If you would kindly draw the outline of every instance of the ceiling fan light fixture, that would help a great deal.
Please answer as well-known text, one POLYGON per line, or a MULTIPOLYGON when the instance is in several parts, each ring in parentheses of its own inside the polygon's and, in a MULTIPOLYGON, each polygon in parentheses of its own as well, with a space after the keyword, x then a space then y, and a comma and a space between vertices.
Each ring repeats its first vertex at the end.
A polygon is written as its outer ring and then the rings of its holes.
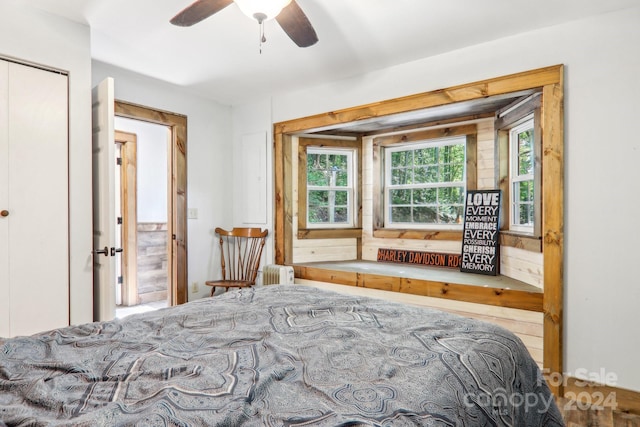
POLYGON ((292 0, 234 0, 242 12, 249 17, 261 23, 261 22, 275 18, 292 0))

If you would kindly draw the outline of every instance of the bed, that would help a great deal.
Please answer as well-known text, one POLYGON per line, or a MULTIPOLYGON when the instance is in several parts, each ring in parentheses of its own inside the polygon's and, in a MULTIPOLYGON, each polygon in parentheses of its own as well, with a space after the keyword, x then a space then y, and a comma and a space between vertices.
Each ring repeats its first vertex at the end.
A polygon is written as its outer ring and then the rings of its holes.
POLYGON ((455 426, 560 426, 564 424, 553 398, 538 368, 519 339, 501 327, 435 310, 297 285, 273 285, 239 290, 177 306, 108 322, 99 322, 58 329, 28 337, 17 337, 0 341, 0 425, 147 426, 455 426))

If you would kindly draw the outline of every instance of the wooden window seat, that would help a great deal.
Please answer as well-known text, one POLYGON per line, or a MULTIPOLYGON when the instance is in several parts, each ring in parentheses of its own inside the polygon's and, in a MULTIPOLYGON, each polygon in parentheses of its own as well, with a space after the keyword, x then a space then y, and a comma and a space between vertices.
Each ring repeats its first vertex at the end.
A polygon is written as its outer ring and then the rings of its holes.
POLYGON ((359 260, 337 261, 298 263, 293 265, 296 279, 300 279, 346 285, 440 298, 540 312, 543 312, 543 290, 518 280, 503 275, 493 276, 465 273, 455 269, 359 260))

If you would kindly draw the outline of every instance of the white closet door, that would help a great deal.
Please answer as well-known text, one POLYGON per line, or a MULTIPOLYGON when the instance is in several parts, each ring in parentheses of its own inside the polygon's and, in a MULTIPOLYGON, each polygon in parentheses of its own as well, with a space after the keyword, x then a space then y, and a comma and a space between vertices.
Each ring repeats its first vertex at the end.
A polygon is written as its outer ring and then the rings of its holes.
MULTIPOLYGON (((8 191, 8 167, 9 163, 8 158, 8 106, 7 102, 8 94, 8 62, 0 60, 0 211, 9 210, 8 191)), ((9 222, 9 217, 0 216, 0 337, 6 337, 10 335, 10 327, 9 323, 10 319, 9 267, 8 263, 9 247, 8 236, 9 230, 8 226, 9 222)))
POLYGON ((12 335, 23 335, 69 325, 69 236, 68 181, 68 87, 67 76, 17 64, 9 63, 9 80, 9 150, 8 154, 9 170, 9 242, 10 324, 12 335))

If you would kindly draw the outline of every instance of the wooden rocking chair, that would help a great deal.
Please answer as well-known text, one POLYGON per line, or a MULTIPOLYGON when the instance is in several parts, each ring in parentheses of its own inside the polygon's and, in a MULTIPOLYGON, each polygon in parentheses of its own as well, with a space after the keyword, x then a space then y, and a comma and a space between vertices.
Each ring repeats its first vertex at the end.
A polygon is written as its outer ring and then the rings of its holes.
POLYGON ((219 227, 214 230, 219 237, 222 279, 216 280, 206 281, 205 284, 212 287, 211 296, 213 296, 217 287, 225 288, 225 291, 232 287, 240 288, 253 286, 260 266, 262 250, 269 230, 262 230, 259 228, 234 228, 230 232, 219 227))

